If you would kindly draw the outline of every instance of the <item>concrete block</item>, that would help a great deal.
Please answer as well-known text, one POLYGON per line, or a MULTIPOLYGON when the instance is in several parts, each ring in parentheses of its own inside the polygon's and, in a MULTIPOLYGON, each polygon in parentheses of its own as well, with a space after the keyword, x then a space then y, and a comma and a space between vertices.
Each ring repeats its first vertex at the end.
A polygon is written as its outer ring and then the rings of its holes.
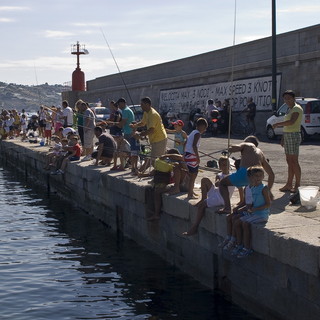
POLYGON ((129 185, 126 181, 121 175, 117 175, 113 181, 112 187, 115 191, 116 189, 118 193, 120 193, 124 195, 128 195, 129 193, 129 185))
POLYGON ((300 296, 312 302, 317 303, 320 299, 320 280, 319 278, 301 271, 297 268, 287 267, 287 288, 291 291, 300 296))
POLYGON ((181 244, 182 254, 185 258, 185 263, 188 264, 188 273, 198 280, 202 283, 206 283, 206 285, 212 288, 214 287, 214 267, 213 263, 214 259, 214 255, 207 250, 203 248, 189 238, 185 238, 187 239, 182 239, 181 244))
POLYGON ((284 233, 276 233, 271 237, 269 238, 270 250, 270 256, 282 262, 306 272, 315 276, 319 276, 319 247, 309 243, 304 242, 298 239, 293 238, 293 233, 296 238, 300 231, 304 236, 309 233, 314 234, 320 232, 318 227, 310 228, 312 227, 297 227, 293 230, 291 229, 292 234, 288 233, 290 229, 286 229, 284 233))
POLYGON ((227 232, 227 224, 226 215, 224 214, 214 214, 215 222, 215 230, 216 234, 224 238, 226 236, 227 232))
POLYGON ((200 229, 199 232, 198 241, 201 247, 207 250, 211 253, 217 253, 217 248, 216 235, 213 233, 205 229, 200 229))
POLYGON ((269 230, 263 226, 259 225, 251 225, 252 245, 253 250, 262 254, 269 255, 269 237, 272 233, 271 234, 269 230))
POLYGON ((228 268, 227 276, 233 286, 237 287, 237 290, 242 292, 247 296, 253 297, 256 296, 257 290, 258 289, 257 282, 257 275, 253 273, 249 270, 242 268, 237 264, 239 263, 237 262, 242 263, 238 261, 235 260, 234 263, 229 263, 228 268))
POLYGON ((144 184, 138 182, 138 180, 133 180, 135 181, 130 180, 132 181, 127 182, 129 185, 129 191, 128 196, 133 199, 137 200, 144 203, 145 201, 145 188, 144 184))
POLYGON ((100 171, 94 166, 93 165, 89 165, 87 166, 82 168, 83 172, 82 176, 84 176, 82 177, 88 181, 93 182, 94 182, 98 180, 100 175, 100 171))
POLYGON ((267 281, 276 283, 279 288, 287 288, 287 281, 288 277, 287 272, 288 268, 293 268, 280 262, 275 259, 273 259, 266 255, 260 254, 256 252, 248 259, 244 259, 238 262, 240 266, 250 271, 254 274, 256 274, 267 280, 267 281))
POLYGON ((79 165, 77 160, 76 162, 72 162, 68 163, 66 170, 70 175, 72 175, 76 176, 81 177, 83 172, 82 168, 79 165))
POLYGON ((166 194, 163 194, 162 198, 163 202, 163 211, 170 215, 181 218, 182 219, 189 220, 189 210, 190 206, 188 202, 186 201, 182 201, 174 196, 170 196, 166 194))
MULTIPOLYGON (((204 229, 212 233, 216 233, 215 214, 216 216, 215 209, 216 208, 208 208, 205 210, 205 214, 201 222, 199 227, 204 229)), ((196 207, 195 209, 197 210, 198 208, 196 207)))
POLYGON ((130 200, 129 200, 131 204, 130 209, 133 215, 136 215, 142 218, 146 219, 146 207, 144 203, 130 198, 130 200))

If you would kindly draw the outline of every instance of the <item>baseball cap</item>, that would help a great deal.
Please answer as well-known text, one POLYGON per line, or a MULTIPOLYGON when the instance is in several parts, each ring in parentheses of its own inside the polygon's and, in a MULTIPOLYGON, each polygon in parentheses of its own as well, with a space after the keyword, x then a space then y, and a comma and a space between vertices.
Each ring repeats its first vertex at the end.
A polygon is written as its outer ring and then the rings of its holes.
POLYGON ((184 126, 184 122, 182 120, 178 120, 174 122, 171 123, 174 125, 178 125, 183 127, 184 126))
POLYGON ((123 98, 119 98, 117 102, 115 103, 117 104, 122 103, 126 103, 126 100, 123 98))

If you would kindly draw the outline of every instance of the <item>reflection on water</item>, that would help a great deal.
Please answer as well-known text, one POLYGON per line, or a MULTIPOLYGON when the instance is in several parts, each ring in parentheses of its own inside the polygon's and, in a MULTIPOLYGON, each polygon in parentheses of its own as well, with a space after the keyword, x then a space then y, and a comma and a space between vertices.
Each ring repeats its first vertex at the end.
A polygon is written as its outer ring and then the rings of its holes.
POLYGON ((155 255, 127 239, 119 239, 116 234, 98 221, 54 196, 49 198, 38 190, 34 191, 10 172, 0 168, 0 279, 1 319, 19 320, 24 319, 150 319, 254 319, 245 312, 226 301, 220 296, 211 292, 155 255))

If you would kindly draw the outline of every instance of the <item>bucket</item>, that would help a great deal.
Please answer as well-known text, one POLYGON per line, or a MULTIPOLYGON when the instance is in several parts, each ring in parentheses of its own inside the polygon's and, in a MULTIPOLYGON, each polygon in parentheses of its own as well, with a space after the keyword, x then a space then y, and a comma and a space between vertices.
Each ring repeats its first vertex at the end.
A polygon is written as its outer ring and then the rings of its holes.
POLYGON ((308 209, 316 208, 318 200, 317 196, 319 189, 319 187, 317 186, 308 186, 306 187, 300 187, 298 188, 299 190, 301 205, 306 207, 308 209))

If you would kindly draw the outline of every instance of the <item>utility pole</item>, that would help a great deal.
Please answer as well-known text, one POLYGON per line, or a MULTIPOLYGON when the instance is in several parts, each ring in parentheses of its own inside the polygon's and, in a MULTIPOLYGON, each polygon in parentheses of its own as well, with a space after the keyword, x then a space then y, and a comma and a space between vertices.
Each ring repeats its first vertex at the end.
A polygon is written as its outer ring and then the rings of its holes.
POLYGON ((276 112, 277 106, 277 64, 276 43, 276 0, 272 0, 272 110, 276 112))

